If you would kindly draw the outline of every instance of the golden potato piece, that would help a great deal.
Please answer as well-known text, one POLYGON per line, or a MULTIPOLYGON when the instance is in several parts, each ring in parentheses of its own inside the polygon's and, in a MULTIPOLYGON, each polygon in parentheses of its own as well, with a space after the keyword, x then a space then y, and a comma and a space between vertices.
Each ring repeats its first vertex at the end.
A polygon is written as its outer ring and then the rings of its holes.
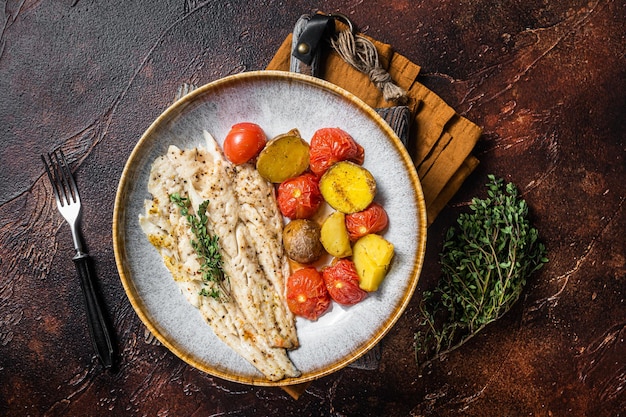
POLYGON ((376 193, 376 182, 373 176, 368 170, 357 164, 347 161, 343 161, 334 164, 326 171, 320 180, 319 187, 322 195, 327 203, 336 210, 346 214, 362 211, 367 208, 374 198, 376 193))
POLYGON ((352 251, 351 244, 347 228, 345 222, 345 214, 336 210, 325 220, 321 227, 321 231, 320 240, 325 250, 331 255, 337 258, 343 258, 352 255, 352 251))
POLYGON ((279 183, 302 174, 309 167, 309 144, 301 138, 299 131, 296 128, 287 133, 280 135, 269 141, 265 147, 260 153, 257 159, 256 167, 260 175, 265 179, 273 183, 279 183))
POLYGON ((392 259, 394 255, 394 246, 380 235, 374 234, 369 234, 357 240, 353 247, 353 254, 352 259, 355 265, 359 279, 359 285, 361 289, 369 292, 376 291, 386 275, 392 259))

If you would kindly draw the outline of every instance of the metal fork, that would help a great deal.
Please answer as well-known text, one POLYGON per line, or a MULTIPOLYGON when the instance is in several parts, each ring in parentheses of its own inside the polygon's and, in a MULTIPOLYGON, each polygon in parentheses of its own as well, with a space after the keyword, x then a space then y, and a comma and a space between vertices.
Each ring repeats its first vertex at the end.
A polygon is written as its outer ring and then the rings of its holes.
POLYGON ((95 290, 90 265, 90 257, 84 250, 79 231, 79 219, 81 211, 81 202, 76 184, 65 156, 62 151, 49 153, 46 158, 43 154, 41 157, 52 187, 59 212, 70 226, 76 254, 73 258, 81 283, 81 288, 84 296, 90 335, 99 360, 106 369, 111 368, 113 364, 113 347, 108 326, 104 318, 103 311, 95 290))

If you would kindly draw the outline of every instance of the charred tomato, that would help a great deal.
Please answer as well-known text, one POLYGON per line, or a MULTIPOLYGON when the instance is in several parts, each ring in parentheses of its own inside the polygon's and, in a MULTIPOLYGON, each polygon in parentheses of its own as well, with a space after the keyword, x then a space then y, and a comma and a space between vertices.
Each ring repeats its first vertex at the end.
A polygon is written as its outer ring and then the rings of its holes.
POLYGON ((313 173, 320 176, 331 166, 336 162, 345 161, 350 161, 360 165, 364 162, 364 149, 346 132, 339 128, 323 128, 316 131, 312 137, 310 144, 309 152, 310 168, 313 173))
POLYGON ((306 173, 297 177, 284 181, 279 185, 277 193, 277 200, 280 211, 286 217, 293 219, 307 219, 313 216, 323 203, 323 198, 318 185, 318 179, 313 173, 306 173))
POLYGON ((306 267, 296 271, 287 279, 287 290, 286 294, 288 307, 295 315, 300 316, 315 321, 323 314, 327 311, 331 303, 331 299, 321 273, 316 269, 312 267, 306 267))
POLYGON ((348 214, 345 219, 347 229, 351 240, 354 241, 365 235, 372 233, 377 233, 382 231, 388 226, 388 216, 384 208, 380 204, 373 202, 364 210, 359 212, 348 214))
POLYGON ((344 305, 353 305, 361 301, 367 296, 367 292, 363 290, 359 287, 359 277, 354 263, 348 259, 341 259, 324 269, 322 274, 326 287, 331 298, 338 303, 344 305))

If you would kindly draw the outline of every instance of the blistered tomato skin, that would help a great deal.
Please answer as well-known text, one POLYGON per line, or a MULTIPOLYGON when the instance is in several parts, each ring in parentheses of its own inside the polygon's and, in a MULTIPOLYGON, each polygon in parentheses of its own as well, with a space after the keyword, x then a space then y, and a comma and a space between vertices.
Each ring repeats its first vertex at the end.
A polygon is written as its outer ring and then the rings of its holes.
POLYGON ((310 143, 309 156, 310 170, 314 173, 319 176, 323 175, 326 170, 336 162, 347 161, 362 165, 364 161, 364 149, 346 132, 339 128, 323 128, 316 131, 313 136, 310 143))
POLYGON ((347 306, 356 304, 366 298, 367 292, 363 290, 359 287, 359 277, 354 263, 348 259, 342 259, 323 269, 323 278, 331 298, 338 303, 347 306))
POLYGON ((289 308, 295 315, 315 321, 329 309, 331 303, 331 299, 326 287, 322 274, 316 269, 312 267, 306 267, 296 271, 287 279, 287 303, 289 308))
POLYGON ((277 193, 277 200, 279 208, 283 216, 293 219, 309 219, 315 214, 324 201, 318 185, 318 179, 313 173, 306 173, 297 177, 284 181, 279 185, 277 193))
POLYGON ((262 128, 254 123, 244 122, 233 125, 231 129, 225 138, 223 148, 226 158, 234 164, 239 165, 246 163, 259 154, 266 144, 267 140, 266 136, 262 128))
POLYGON ((356 241, 361 237, 371 233, 378 233, 384 230, 388 225, 388 216, 384 208, 379 203, 372 202, 365 210, 358 212, 346 215, 346 225, 351 241, 356 241))

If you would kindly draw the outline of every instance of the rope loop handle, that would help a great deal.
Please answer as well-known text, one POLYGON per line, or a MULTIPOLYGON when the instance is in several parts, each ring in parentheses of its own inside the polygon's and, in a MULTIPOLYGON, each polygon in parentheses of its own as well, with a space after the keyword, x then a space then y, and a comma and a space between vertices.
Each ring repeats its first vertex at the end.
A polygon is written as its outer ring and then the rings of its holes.
POLYGON ((383 93, 383 97, 388 101, 393 101, 402 104, 407 101, 406 91, 395 84, 391 76, 380 64, 377 50, 375 46, 370 40, 363 36, 357 34, 355 35, 352 30, 342 30, 337 32, 330 40, 331 47, 342 57, 342 59, 359 71, 367 75, 375 86, 383 93))

